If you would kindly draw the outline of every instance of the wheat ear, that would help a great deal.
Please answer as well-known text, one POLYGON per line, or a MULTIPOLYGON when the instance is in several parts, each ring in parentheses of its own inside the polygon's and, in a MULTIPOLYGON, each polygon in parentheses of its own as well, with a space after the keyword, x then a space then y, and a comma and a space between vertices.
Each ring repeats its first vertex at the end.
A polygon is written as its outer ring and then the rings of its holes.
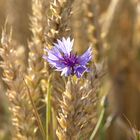
MULTIPOLYGON (((13 137, 12 136, 13 140, 31 140, 36 139, 35 132, 36 132, 36 128, 34 124, 35 120, 34 116, 33 115, 32 107, 29 99, 28 96, 26 88, 23 82, 23 78, 24 72, 25 74, 24 67, 21 65, 24 65, 23 59, 20 58, 22 53, 17 51, 19 50, 15 49, 17 44, 13 43, 15 42, 11 40, 11 35, 7 35, 6 30, 5 28, 2 33, 1 44, 0 54, 2 58, 1 64, 0 66, 2 67, 3 71, 3 79, 7 85, 8 87, 6 94, 10 102, 9 109, 11 113, 12 124, 14 128, 13 129, 12 133, 13 137)), ((20 46, 17 47, 20 48, 20 46)))
POLYGON ((70 19, 72 12, 72 5, 74 0, 66 0, 68 1, 62 0, 63 1, 56 0, 52 0, 50 3, 50 8, 49 6, 50 12, 49 10, 50 14, 49 16, 48 14, 48 23, 46 29, 45 36, 46 34, 46 43, 47 47, 51 48, 53 44, 56 40, 56 39, 69 36, 70 32, 70 19))
POLYGON ((80 79, 70 78, 66 84, 65 90, 63 94, 62 95, 62 100, 60 100, 60 107, 58 110, 58 115, 57 117, 59 124, 57 131, 57 135, 59 139, 60 140, 77 140, 81 138, 86 139, 88 139, 90 135, 96 124, 97 118, 97 104, 99 99, 98 98, 98 94, 101 82, 101 79, 103 75, 104 74, 97 69, 96 70, 94 65, 94 71, 93 71, 96 76, 89 76, 86 81, 86 79, 80 79))

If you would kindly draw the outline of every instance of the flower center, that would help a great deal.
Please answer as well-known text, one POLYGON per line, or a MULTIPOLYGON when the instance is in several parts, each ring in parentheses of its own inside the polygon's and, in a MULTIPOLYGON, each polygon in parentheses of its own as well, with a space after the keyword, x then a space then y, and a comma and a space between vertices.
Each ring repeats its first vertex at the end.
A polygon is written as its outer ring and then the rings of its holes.
POLYGON ((63 56, 64 60, 64 64, 68 66, 73 67, 75 66, 77 62, 77 58, 76 54, 69 53, 71 54, 69 55, 65 55, 63 56))

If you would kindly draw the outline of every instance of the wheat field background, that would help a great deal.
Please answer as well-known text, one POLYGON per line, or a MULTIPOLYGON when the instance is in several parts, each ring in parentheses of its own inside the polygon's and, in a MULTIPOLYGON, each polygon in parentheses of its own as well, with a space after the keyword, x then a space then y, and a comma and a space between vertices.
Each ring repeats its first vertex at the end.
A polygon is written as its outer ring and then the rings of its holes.
POLYGON ((0 36, 1 40, 0 47, 0 140, 140 140, 140 0, 0 0, 0 36), (93 52, 93 57, 89 65, 91 71, 85 74, 80 78, 73 76, 65 77, 60 75, 60 72, 56 72, 42 57, 46 52, 43 50, 46 48, 51 49, 58 39, 64 38, 74 38, 74 51, 78 54, 82 54, 91 45, 93 52))

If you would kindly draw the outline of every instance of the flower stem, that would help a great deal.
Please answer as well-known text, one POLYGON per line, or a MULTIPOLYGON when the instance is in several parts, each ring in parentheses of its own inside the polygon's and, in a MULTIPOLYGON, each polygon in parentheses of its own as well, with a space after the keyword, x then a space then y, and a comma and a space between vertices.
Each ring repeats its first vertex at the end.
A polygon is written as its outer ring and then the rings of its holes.
POLYGON ((99 119, 96 126, 95 127, 95 128, 92 133, 89 140, 93 140, 95 137, 101 125, 104 118, 105 112, 105 108, 103 107, 100 114, 99 119))

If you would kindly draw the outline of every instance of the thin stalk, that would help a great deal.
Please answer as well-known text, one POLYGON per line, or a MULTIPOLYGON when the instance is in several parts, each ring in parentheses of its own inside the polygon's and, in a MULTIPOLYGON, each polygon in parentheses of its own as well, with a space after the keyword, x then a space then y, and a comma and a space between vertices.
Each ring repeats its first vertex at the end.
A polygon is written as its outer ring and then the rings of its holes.
POLYGON ((49 78, 47 88, 47 94, 45 98, 46 104, 46 140, 51 140, 51 136, 49 136, 49 128, 51 121, 51 91, 52 85, 51 87, 50 80, 52 78, 49 78))
POLYGON ((105 140, 105 130, 104 126, 105 124, 105 114, 100 125, 99 133, 100 137, 100 140, 105 140))
POLYGON ((99 119, 95 127, 95 128, 92 133, 89 140, 93 140, 95 137, 101 125, 104 118, 105 112, 105 108, 103 107, 99 117, 99 119))
POLYGON ((39 128, 43 138, 45 140, 45 133, 41 120, 36 107, 31 95, 30 91, 27 84, 25 80, 24 81, 27 88, 29 97, 34 110, 34 112, 38 125, 39 128))

